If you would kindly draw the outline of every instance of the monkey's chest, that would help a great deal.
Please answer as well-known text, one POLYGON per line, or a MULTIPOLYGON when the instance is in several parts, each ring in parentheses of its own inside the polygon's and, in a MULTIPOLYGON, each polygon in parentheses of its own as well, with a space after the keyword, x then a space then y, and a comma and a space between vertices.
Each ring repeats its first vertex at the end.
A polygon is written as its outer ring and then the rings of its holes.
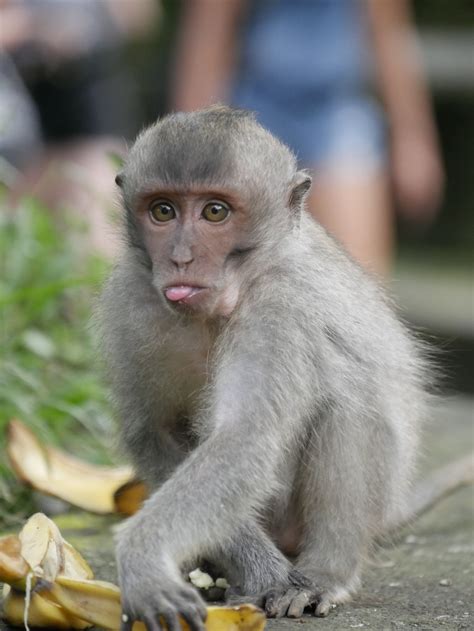
POLYGON ((204 391, 209 379, 208 358, 208 349, 205 347, 192 347, 188 349, 184 348, 176 349, 172 356, 169 355, 167 379, 169 382, 170 391, 175 399, 176 407, 183 416, 191 418, 197 413, 202 402, 204 391))
POLYGON ((194 449, 197 443, 196 423, 200 410, 204 403, 204 395, 208 381, 207 364, 204 357, 192 356, 182 356, 179 365, 179 371, 174 373, 172 388, 176 413, 170 432, 183 451, 188 452, 194 449))

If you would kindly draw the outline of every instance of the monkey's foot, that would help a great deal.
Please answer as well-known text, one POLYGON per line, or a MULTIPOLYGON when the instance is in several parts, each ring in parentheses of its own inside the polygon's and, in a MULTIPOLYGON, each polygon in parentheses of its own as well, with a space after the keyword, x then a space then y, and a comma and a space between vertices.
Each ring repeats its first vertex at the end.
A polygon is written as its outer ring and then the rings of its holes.
POLYGON ((346 587, 340 586, 336 586, 331 589, 321 588, 315 581, 309 586, 305 585, 289 587, 285 589, 275 589, 268 592, 265 598, 264 608, 268 617, 281 617, 286 616, 292 618, 298 618, 302 616, 304 612, 309 612, 318 617, 326 617, 333 608, 340 604, 347 602, 351 597, 351 591, 346 587))
POLYGON ((314 610, 320 602, 321 595, 319 590, 312 590, 307 588, 289 587, 290 588, 276 589, 272 590, 266 594, 264 608, 267 616, 271 618, 278 618, 286 616, 292 618, 298 618, 302 616, 304 611, 309 609, 314 610))
POLYGON ((327 585, 327 581, 311 580, 297 570, 291 570, 289 577, 291 585, 272 589, 264 595, 263 606, 268 617, 279 617, 300 618, 304 612, 309 612, 318 617, 324 617, 328 615, 331 609, 335 608, 337 604, 342 604, 350 599, 350 591, 347 587, 335 586, 331 589, 319 587, 322 583, 327 585))
POLYGON ((327 615, 333 602, 326 603, 324 598, 325 592, 297 570, 293 569, 289 573, 287 583, 273 587, 258 595, 244 595, 238 587, 231 587, 226 593, 226 601, 230 604, 251 603, 264 609, 268 618, 275 618, 285 617, 296 618, 302 617, 304 611, 311 611, 316 615, 327 615))

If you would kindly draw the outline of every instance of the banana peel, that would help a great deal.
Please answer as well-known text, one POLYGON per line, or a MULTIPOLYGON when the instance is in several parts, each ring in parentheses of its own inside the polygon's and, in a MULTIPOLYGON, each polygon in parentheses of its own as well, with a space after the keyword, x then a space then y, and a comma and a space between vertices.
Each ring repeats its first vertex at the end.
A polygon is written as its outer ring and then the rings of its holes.
POLYGON ((7 453, 12 467, 18 477, 26 484, 42 492, 62 499, 77 507, 99 514, 115 513, 114 492, 135 477, 130 466, 112 467, 95 465, 82 461, 54 447, 43 445, 30 430, 20 421, 15 419, 10 421, 7 427, 7 453))
MULTIPOLYGON (((0 581, 5 582, 3 617, 13 625, 28 625, 52 629, 85 629, 92 625, 113 631, 120 629, 121 619, 121 599, 119 587, 111 583, 94 580, 92 571, 78 551, 65 541, 56 525, 42 513, 37 513, 30 518, 18 536, 13 535, 0 539, 0 581)), ((207 607, 206 631, 263 631, 265 624, 265 616, 262 611, 251 605, 243 605, 236 607, 207 607)), ((133 631, 146 631, 145 625, 139 621, 133 624, 133 631)), ((181 620, 182 631, 190 631, 186 622, 181 620)))
POLYGON ((143 503, 148 496, 148 489, 144 483, 136 480, 132 480, 127 482, 116 490, 113 498, 115 511, 124 515, 130 516, 136 513, 141 507, 143 503))
POLYGON ((54 522, 41 513, 37 513, 28 520, 19 535, 21 547, 20 552, 21 556, 27 563, 35 577, 42 578, 46 581, 53 582, 59 573, 64 568, 65 562, 65 551, 61 534, 58 528, 54 522))
MULTIPOLYGON (((57 603, 76 616, 88 621, 92 624, 114 631, 120 628, 121 610, 120 589, 113 584, 101 581, 80 580, 59 576, 50 591, 50 595, 57 603)), ((262 611, 252 605, 243 605, 236 607, 207 607, 206 631, 262 631, 265 624, 265 616, 262 611)), ((133 631, 147 631, 144 623, 136 622, 133 626, 133 631)), ((189 627, 185 621, 181 620, 182 631, 189 631, 189 627)))
MULTIPOLYGON (((27 623, 33 627, 44 627, 52 629, 85 629, 91 626, 91 623, 80 619, 72 615, 56 603, 47 598, 41 593, 34 592, 31 596, 28 609, 27 623)), ((25 618, 25 594, 10 587, 10 585, 5 584, 3 591, 3 616, 12 626, 23 626, 25 618)))
POLYGON ((25 524, 18 537, 21 544, 20 554, 27 563, 35 576, 51 583, 56 579, 59 574, 79 579, 92 579, 94 575, 90 566, 78 551, 68 542, 62 536, 59 529, 54 522, 42 513, 35 513, 25 524))
POLYGON ((14 535, 10 535, 0 538, 0 581, 14 585, 23 581, 29 571, 29 567, 25 560, 21 555, 21 542, 18 536, 14 535))

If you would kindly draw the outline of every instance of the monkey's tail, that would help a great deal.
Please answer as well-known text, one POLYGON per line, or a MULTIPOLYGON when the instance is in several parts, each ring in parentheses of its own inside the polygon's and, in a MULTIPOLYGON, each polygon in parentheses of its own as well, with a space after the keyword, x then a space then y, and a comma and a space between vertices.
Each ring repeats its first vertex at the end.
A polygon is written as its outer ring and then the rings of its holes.
POLYGON ((416 484, 414 488, 407 504, 407 508, 405 512, 396 516, 391 523, 388 524, 388 533, 394 533, 412 522, 424 513, 444 497, 461 487, 468 485, 474 482, 474 451, 470 454, 443 467, 435 471, 425 479, 416 484))

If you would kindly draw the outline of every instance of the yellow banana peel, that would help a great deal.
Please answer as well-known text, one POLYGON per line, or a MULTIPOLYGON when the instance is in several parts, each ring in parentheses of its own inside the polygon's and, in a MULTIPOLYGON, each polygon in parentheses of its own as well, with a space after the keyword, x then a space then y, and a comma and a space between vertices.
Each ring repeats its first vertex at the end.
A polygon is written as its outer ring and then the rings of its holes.
MULTIPOLYGON (((92 571, 78 551, 65 541, 56 525, 42 513, 37 513, 28 520, 18 537, 14 535, 0 539, 0 581, 8 583, 4 597, 3 617, 13 625, 25 625, 54 629, 84 629, 92 625, 113 631, 120 629, 121 615, 121 599, 119 587, 111 583, 94 580, 92 571), (38 589, 32 593, 28 586, 38 589)), ((207 607, 206 631, 262 631, 265 625, 265 617, 262 611, 251 605, 243 605, 236 607, 207 607)), ((133 631, 147 631, 142 622, 136 622, 133 626, 133 631)), ((183 619, 181 625, 183 631, 190 631, 188 626, 183 619)))
MULTIPOLYGON (((53 629, 85 629, 91 626, 91 623, 77 618, 72 615, 63 608, 47 598, 41 593, 33 593, 29 602, 27 623, 34 627, 45 627, 53 629)), ((25 610, 25 593, 13 589, 5 583, 3 593, 3 616, 11 625, 18 626, 24 626, 25 610)))
POLYGON ((127 482, 116 490, 113 498, 115 511, 125 515, 133 515, 140 509, 144 501, 148 496, 148 490, 146 486, 142 481, 132 480, 127 482))
POLYGON ((29 570, 29 566, 21 555, 21 541, 17 535, 11 535, 0 538, 0 581, 10 584, 14 584, 23 582, 29 570))
POLYGON ((114 492, 126 483, 134 479, 133 471, 129 466, 117 467, 100 466, 87 463, 51 446, 43 445, 30 430, 21 421, 14 419, 9 422, 7 429, 7 453, 12 467, 16 474, 23 482, 44 493, 60 498, 80 508, 100 514, 115 513, 114 492))

